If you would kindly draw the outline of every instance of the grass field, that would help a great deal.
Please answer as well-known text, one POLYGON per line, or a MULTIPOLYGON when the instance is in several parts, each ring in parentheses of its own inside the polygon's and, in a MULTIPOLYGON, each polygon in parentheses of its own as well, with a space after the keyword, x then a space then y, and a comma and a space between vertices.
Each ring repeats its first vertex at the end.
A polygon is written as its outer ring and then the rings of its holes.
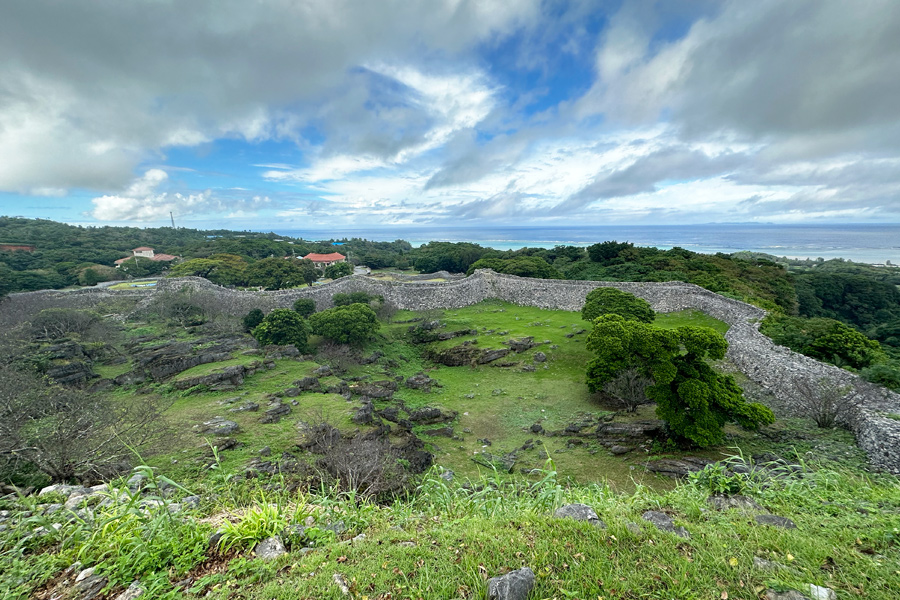
MULTIPOLYGON (((402 323, 418 316, 405 310, 395 314, 392 324, 385 324, 378 339, 362 350, 363 355, 378 350, 385 355, 374 364, 352 366, 343 377, 366 377, 372 380, 411 376, 423 371, 440 384, 429 393, 400 386, 392 401, 376 401, 377 410, 398 402, 410 409, 432 406, 459 414, 452 424, 455 438, 433 437, 421 433, 436 426, 414 427, 434 454, 436 463, 463 476, 477 477, 484 468, 481 463, 517 450, 531 440, 534 448, 520 451, 516 469, 541 468, 551 456, 561 476, 577 482, 607 482, 618 490, 633 490, 641 484, 663 489, 671 487, 671 480, 648 473, 642 466, 648 455, 638 451, 624 457, 616 456, 590 438, 576 448, 568 444, 570 438, 537 436, 529 428, 538 422, 547 431, 560 430, 574 421, 611 415, 620 409, 589 393, 584 382, 584 369, 590 357, 584 346, 588 326, 576 312, 545 310, 489 300, 470 307, 428 314, 429 319, 437 316, 445 325, 440 331, 474 329, 479 333, 430 344, 434 348, 449 347, 469 341, 484 349, 504 348, 503 341, 531 336, 538 345, 520 354, 513 353, 497 363, 516 363, 506 368, 488 365, 453 367, 431 364, 422 357, 424 347, 410 343, 407 333, 409 323, 402 323), (537 352, 545 353, 546 361, 539 364, 533 360, 537 352), (522 372, 525 365, 534 365, 534 372, 522 372)), ((212 392, 197 390, 176 399, 168 415, 182 431, 217 415, 237 421, 242 430, 234 437, 244 445, 240 449, 223 453, 224 466, 231 469, 245 463, 263 446, 270 446, 274 454, 291 449, 297 440, 296 421, 326 420, 348 432, 358 428, 349 421, 359 404, 334 395, 306 392, 294 399, 298 404, 280 424, 260 424, 258 420, 272 394, 279 394, 320 365, 316 362, 278 361, 276 369, 248 377, 239 392, 212 392), (229 413, 222 401, 234 397, 261 405, 260 412, 229 413)), ((194 471, 208 452, 208 445, 201 437, 188 437, 191 448, 185 451, 183 438, 170 450, 151 461, 173 475, 194 471)), ((682 312, 658 316, 658 326, 704 325, 724 333, 728 326, 699 312, 682 312)), ((259 357, 250 355, 198 366, 177 375, 175 381, 208 374, 232 364, 248 364, 259 357)), ((646 405, 633 414, 617 413, 617 420, 655 419, 652 407, 646 405)), ((704 453, 714 459, 722 455, 715 450, 704 453)))

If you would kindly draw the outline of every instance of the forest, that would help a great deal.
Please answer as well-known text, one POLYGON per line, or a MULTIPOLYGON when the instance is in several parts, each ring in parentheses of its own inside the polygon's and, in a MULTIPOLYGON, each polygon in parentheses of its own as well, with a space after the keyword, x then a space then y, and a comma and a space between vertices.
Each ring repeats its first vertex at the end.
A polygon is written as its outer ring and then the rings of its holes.
MULTIPOLYGON (((376 269, 414 270, 423 273, 442 271, 471 274, 478 267, 518 276, 601 281, 683 281, 771 311, 760 329, 780 344, 813 357, 863 374, 868 380, 900 390, 900 268, 871 266, 838 259, 811 261, 790 260, 760 253, 700 254, 676 247, 668 250, 635 246, 628 242, 602 241, 588 247, 562 246, 501 251, 468 242, 430 242, 415 248, 406 241, 376 242, 358 238, 309 241, 264 232, 120 227, 78 227, 46 220, 0 217, 0 243, 34 245, 35 251, 0 251, 0 296, 14 292, 92 284, 107 280, 156 275, 166 268, 171 276, 197 275, 224 286, 260 286, 272 289, 313 283, 318 275, 300 261, 291 270, 274 258, 340 250, 350 262, 376 269), (144 259, 131 259, 116 270, 113 263, 141 244, 182 259, 174 267, 144 259)), ((325 275, 347 275, 345 271, 325 275)))

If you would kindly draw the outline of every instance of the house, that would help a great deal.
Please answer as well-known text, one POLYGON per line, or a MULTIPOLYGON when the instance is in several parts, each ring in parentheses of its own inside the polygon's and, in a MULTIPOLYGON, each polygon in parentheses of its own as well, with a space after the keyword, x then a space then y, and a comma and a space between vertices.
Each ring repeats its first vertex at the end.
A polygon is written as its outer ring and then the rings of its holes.
POLYGON ((133 254, 132 256, 119 259, 115 261, 115 265, 118 267, 124 262, 132 258, 146 258, 155 261, 172 261, 177 259, 179 257, 163 253, 157 254, 155 253, 153 248, 147 247, 139 247, 132 250, 133 254))
POLYGON ((324 269, 337 263, 346 262, 346 257, 340 253, 334 252, 335 253, 323 254, 311 253, 301 258, 311 260, 317 268, 324 269))

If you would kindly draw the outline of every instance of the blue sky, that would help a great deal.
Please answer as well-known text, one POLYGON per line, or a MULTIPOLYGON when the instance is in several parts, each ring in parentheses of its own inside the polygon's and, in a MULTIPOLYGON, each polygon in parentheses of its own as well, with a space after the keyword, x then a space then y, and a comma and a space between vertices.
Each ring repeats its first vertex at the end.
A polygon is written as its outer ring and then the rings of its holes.
POLYGON ((163 225, 172 211, 179 225, 244 229, 372 228, 381 225, 576 225, 735 222, 900 222, 900 3, 890 0, 849 3, 835 0, 665 1, 447 0, 263 0, 153 0, 70 2, 32 0, 5 6, 0 31, 0 213, 86 224, 163 225))

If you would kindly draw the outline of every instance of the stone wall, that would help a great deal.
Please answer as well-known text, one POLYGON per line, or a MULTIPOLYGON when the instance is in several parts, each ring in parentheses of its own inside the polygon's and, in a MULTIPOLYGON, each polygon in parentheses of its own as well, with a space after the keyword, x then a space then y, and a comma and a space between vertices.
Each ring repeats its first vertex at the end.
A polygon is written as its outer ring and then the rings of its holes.
MULTIPOLYGON (((401 309, 420 310, 465 307, 493 297, 516 304, 563 310, 580 311, 588 292, 597 287, 608 285, 646 299, 657 312, 670 312, 688 309, 700 310, 731 325, 726 337, 729 342, 728 358, 749 378, 760 384, 789 406, 796 381, 827 379, 854 387, 864 399, 864 404, 851 415, 846 423, 855 434, 860 447, 867 451, 872 465, 900 474, 900 421, 884 417, 884 413, 900 414, 900 395, 871 385, 849 372, 814 360, 777 345, 758 331, 758 323, 765 315, 765 310, 721 296, 694 285, 680 282, 656 283, 600 282, 530 279, 480 270, 470 277, 446 282, 407 282, 385 281, 354 275, 323 285, 288 290, 256 292, 230 290, 217 286, 202 278, 160 279, 154 294, 180 291, 189 294, 212 294, 223 311, 240 317, 256 307, 266 311, 280 307, 291 307, 298 297, 313 298, 319 311, 331 307, 332 294, 360 291, 383 296, 387 302, 401 309)), ((58 298, 75 298, 81 304, 122 293, 108 292, 93 295, 70 292, 58 298)), ((11 297, 0 308, 6 310, 15 299, 11 297)))

